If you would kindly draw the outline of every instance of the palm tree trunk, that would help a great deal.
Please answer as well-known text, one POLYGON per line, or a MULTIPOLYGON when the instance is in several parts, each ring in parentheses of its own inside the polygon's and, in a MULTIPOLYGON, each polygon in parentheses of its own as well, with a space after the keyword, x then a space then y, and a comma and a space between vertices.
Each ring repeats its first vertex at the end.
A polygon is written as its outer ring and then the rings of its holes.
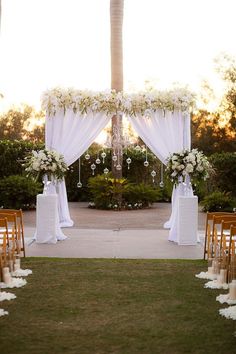
MULTIPOLYGON (((110 42, 111 54, 111 88, 117 91, 123 91, 123 40, 122 36, 123 24, 123 20, 124 0, 110 0, 110 18, 111 38, 110 42)), ((113 154, 116 154, 117 158, 117 161, 112 161, 112 171, 115 178, 122 178, 122 168, 118 170, 116 167, 118 164, 122 167, 122 147, 117 151, 114 145, 115 141, 112 142, 113 150, 113 154)), ((122 115, 116 115, 112 117, 112 134, 117 133, 122 138, 122 115)))
POLYGON ((1 31, 1 26, 2 12, 2 7, 1 0, 0 1, 0 29, 1 31))

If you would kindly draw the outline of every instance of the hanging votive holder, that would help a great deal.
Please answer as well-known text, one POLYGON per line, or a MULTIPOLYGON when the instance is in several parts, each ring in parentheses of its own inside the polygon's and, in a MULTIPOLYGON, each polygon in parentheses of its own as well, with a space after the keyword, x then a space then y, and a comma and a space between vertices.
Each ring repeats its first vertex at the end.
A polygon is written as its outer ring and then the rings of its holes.
POLYGON ((112 159, 115 163, 116 162, 118 158, 115 154, 114 156, 113 154, 112 159))
POLYGON ((132 161, 131 158, 128 157, 126 160, 126 162, 128 165, 128 169, 130 169, 130 165, 132 161))
POLYGON ((103 171, 106 176, 109 172, 109 169, 107 168, 106 167, 103 171))
POLYGON ((82 188, 82 184, 80 180, 77 184, 77 188, 82 188))
POLYGON ((103 160, 103 164, 104 164, 106 156, 106 153, 103 151, 101 154, 101 156, 103 160))
POLYGON ((118 165, 117 163, 116 168, 119 172, 122 168, 123 167, 119 164, 118 165))
POLYGON ((151 175, 153 179, 153 184, 155 181, 156 172, 154 169, 151 173, 151 175))
POLYGON ((94 172, 96 168, 96 165, 93 163, 91 166, 92 171, 92 175, 94 175, 94 172))
POLYGON ((164 188, 164 182, 162 180, 159 184, 160 188, 164 188))
POLYGON ((144 162, 144 166, 147 167, 149 166, 149 163, 146 159, 144 162))
POLYGON ((97 163, 95 164, 100 164, 101 162, 101 161, 98 157, 95 162, 97 163))
POLYGON ((86 153, 85 155, 85 159, 88 160, 90 159, 90 154, 86 153))

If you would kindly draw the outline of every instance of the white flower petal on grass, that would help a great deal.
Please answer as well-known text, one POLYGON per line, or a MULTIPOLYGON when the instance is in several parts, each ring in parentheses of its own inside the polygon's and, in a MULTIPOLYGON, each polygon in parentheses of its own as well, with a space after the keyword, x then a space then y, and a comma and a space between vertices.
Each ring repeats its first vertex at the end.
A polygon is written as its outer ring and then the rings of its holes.
POLYGON ((24 279, 20 278, 12 278, 12 282, 10 284, 6 284, 3 282, 0 283, 0 288, 16 288, 14 287, 19 288, 25 286, 27 283, 28 282, 24 279))
POLYGON ((16 298, 16 295, 8 292, 2 291, 4 292, 0 292, 0 302, 6 300, 12 300, 16 298))
POLYGON ((204 288, 217 289, 228 289, 229 287, 230 286, 226 283, 222 284, 218 283, 218 281, 217 280, 213 280, 208 282, 204 285, 204 288))
POLYGON ((208 273, 209 272, 200 272, 200 273, 195 275, 195 277, 196 277, 200 279, 216 280, 217 279, 217 275, 208 273))
POLYGON ((230 307, 222 309, 219 310, 219 314, 223 316, 228 319, 236 320, 236 306, 230 306, 230 307))
POLYGON ((12 273, 12 276, 17 277, 25 277, 31 274, 32 274, 32 270, 28 269, 19 269, 15 271, 12 273))
POLYGON ((216 301, 220 302, 221 304, 226 303, 229 305, 236 305, 236 300, 230 300, 229 297, 229 293, 227 294, 222 294, 216 297, 216 301))
POLYGON ((6 311, 2 309, 0 309, 0 317, 6 315, 10 314, 7 312, 9 311, 6 311))

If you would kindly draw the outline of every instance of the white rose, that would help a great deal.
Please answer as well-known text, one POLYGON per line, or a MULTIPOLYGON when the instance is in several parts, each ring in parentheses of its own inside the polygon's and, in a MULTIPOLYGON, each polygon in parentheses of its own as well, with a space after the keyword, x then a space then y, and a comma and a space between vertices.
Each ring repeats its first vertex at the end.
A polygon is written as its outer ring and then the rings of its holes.
POLYGON ((186 172, 188 173, 192 173, 193 171, 193 165, 191 164, 187 164, 186 167, 186 172))
POLYGON ((33 170, 38 171, 40 170, 40 165, 38 161, 34 161, 36 162, 33 162, 32 166, 33 170))
POLYGON ((202 172, 204 170, 202 166, 198 165, 200 166, 197 166, 196 170, 200 172, 202 172))

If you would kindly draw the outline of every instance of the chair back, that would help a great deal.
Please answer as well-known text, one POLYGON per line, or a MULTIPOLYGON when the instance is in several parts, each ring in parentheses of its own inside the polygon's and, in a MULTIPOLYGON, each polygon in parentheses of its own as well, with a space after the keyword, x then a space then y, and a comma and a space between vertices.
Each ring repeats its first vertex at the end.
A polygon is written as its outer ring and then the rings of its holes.
POLYGON ((228 212, 207 212, 206 215, 205 233, 204 252, 204 260, 207 254, 208 258, 212 255, 211 254, 210 245, 213 240, 212 241, 213 229, 213 218, 215 217, 219 217, 227 215, 231 216, 232 215, 236 215, 236 214, 228 212))
POLYGON ((23 213, 21 209, 0 209, 0 216, 8 213, 9 217, 8 219, 11 218, 10 215, 16 215, 16 221, 17 239, 17 243, 19 244, 18 249, 19 247, 21 252, 22 251, 25 258, 25 251, 24 234, 23 215, 23 213))

